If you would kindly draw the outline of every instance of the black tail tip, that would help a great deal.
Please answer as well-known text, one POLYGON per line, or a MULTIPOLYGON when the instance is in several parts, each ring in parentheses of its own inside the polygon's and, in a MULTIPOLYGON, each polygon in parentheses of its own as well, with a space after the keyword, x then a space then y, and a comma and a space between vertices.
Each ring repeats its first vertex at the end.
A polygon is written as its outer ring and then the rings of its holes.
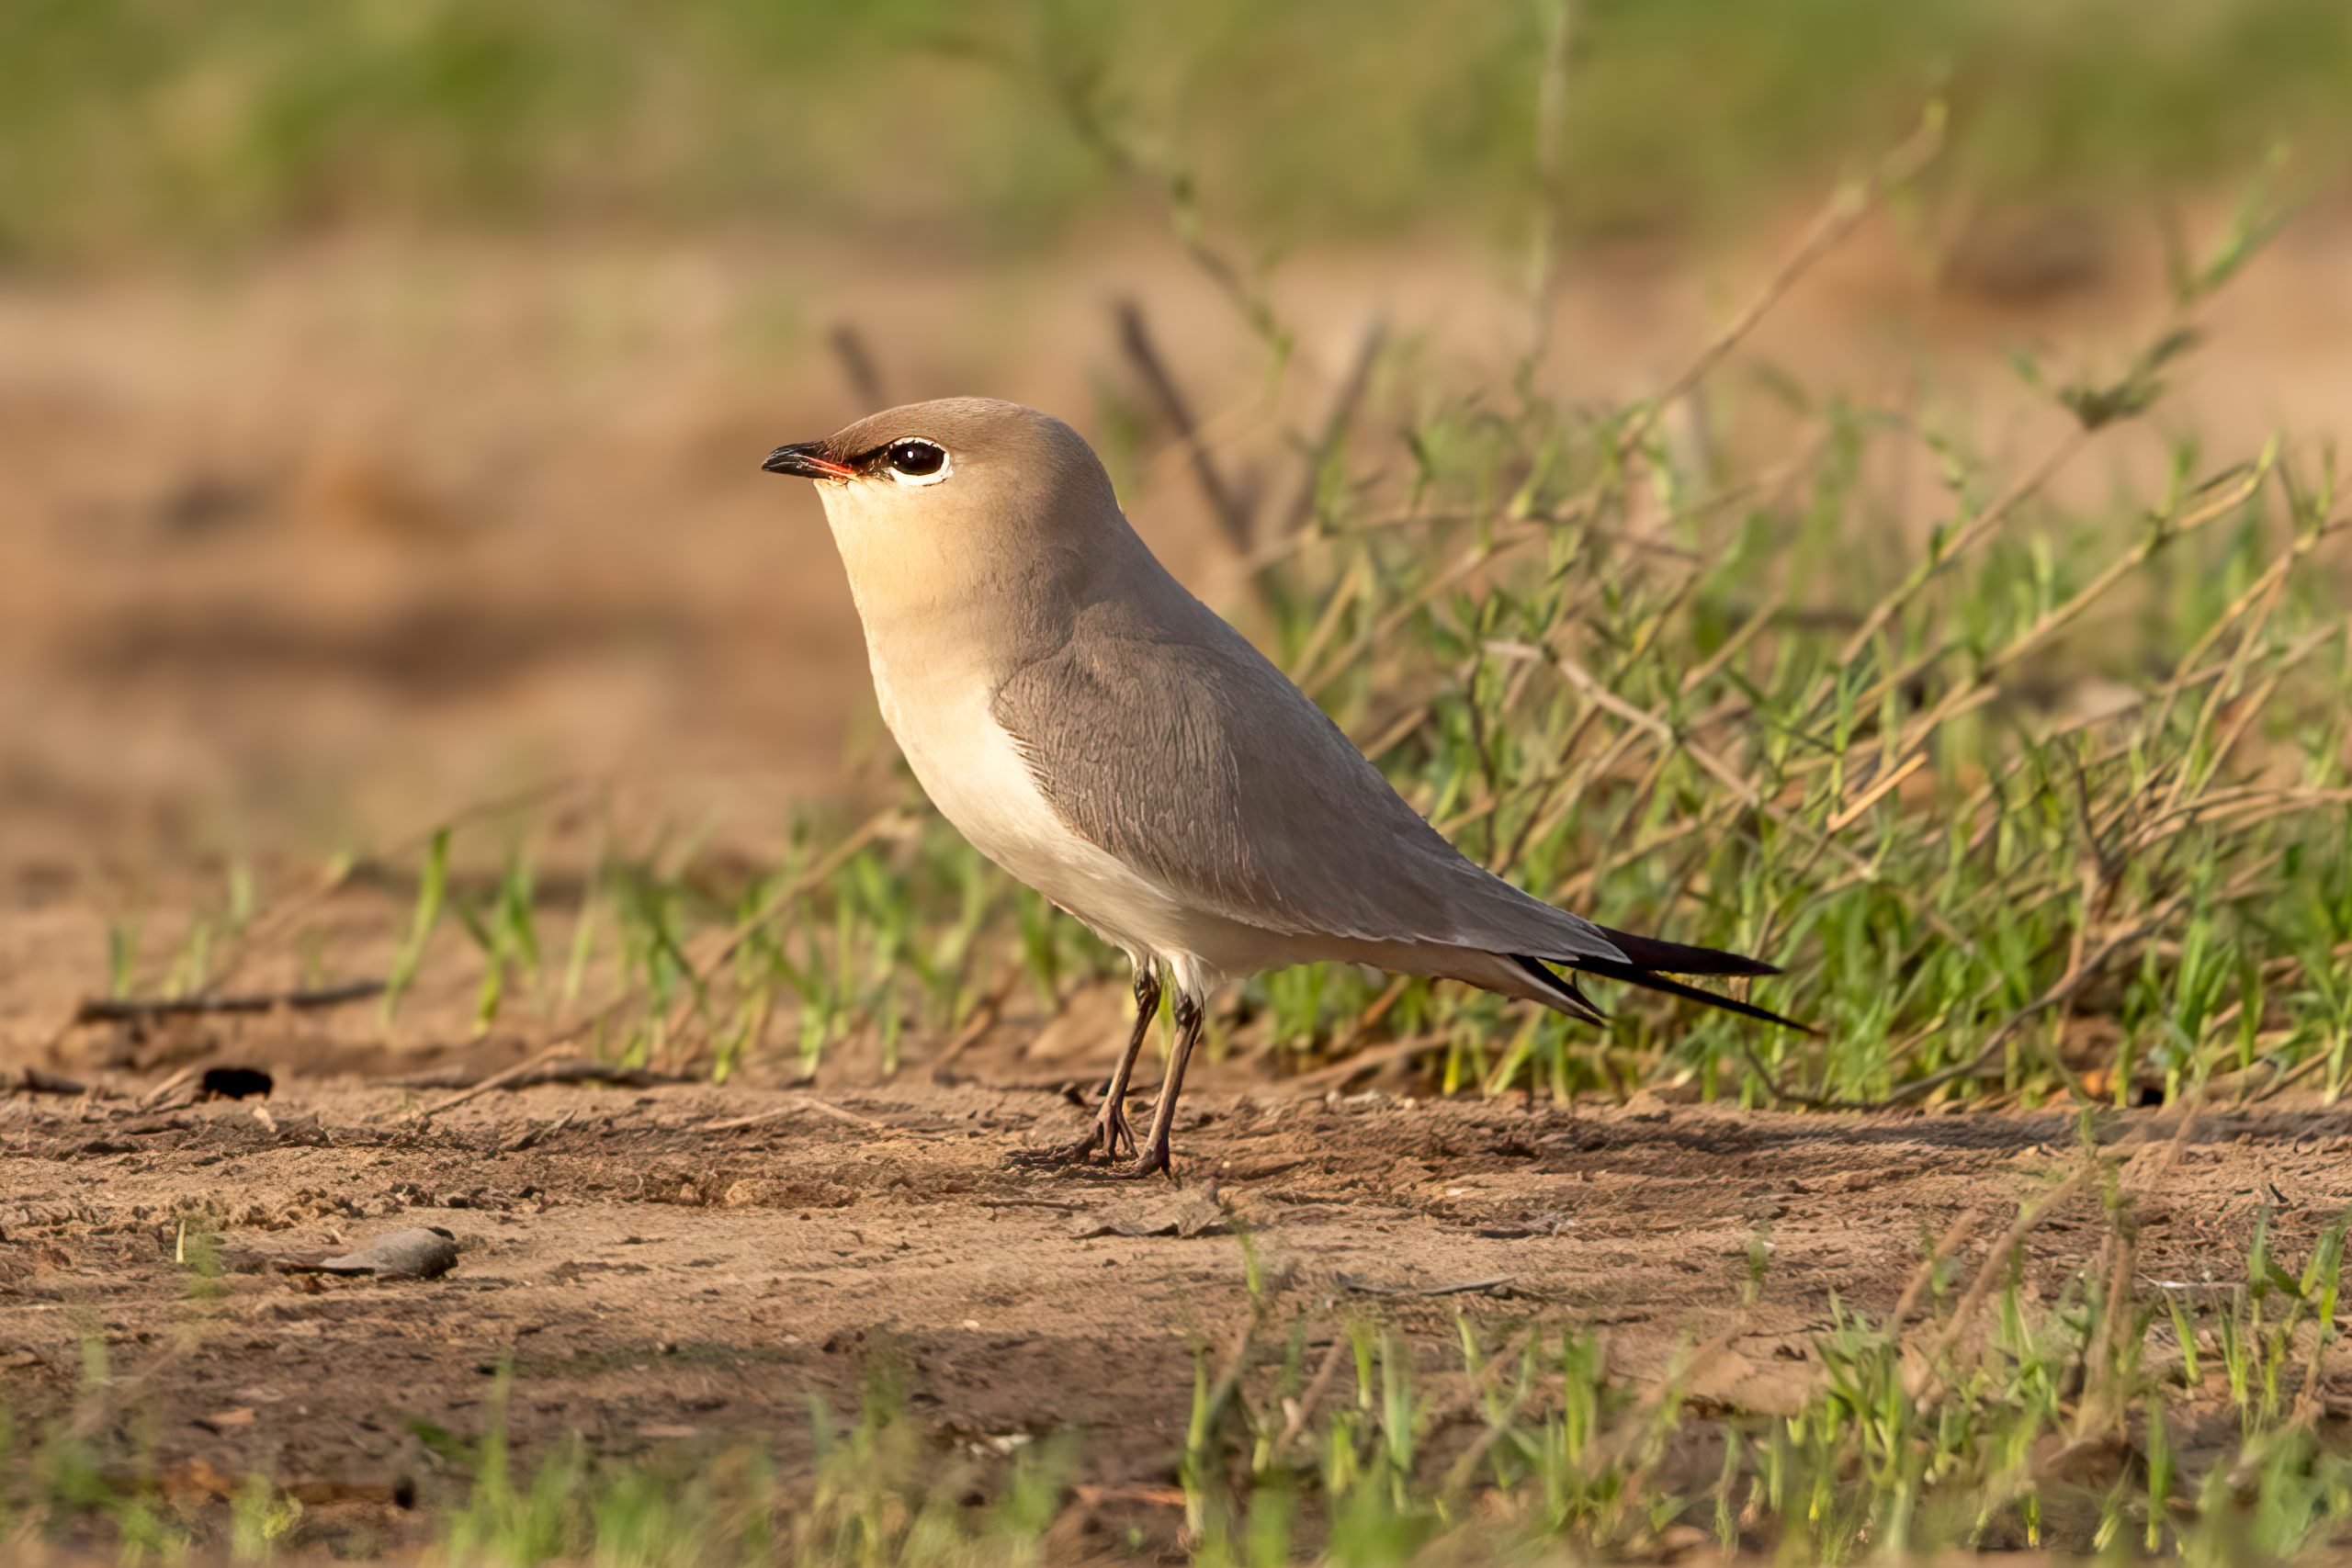
POLYGON ((1637 968, 1664 974, 1733 977, 1778 976, 1782 968, 1764 960, 1742 954, 1644 936, 1607 927, 1596 928, 1624 954, 1626 961, 1637 968))
MULTIPOLYGON (((1668 975, 1610 960, 1584 957, 1574 962, 1572 971, 1618 981, 1815 1037, 1822 1032, 1813 1026, 1752 1003, 1688 985, 1668 975)), ((1516 964, 1544 986, 1554 1007, 1591 1022, 1605 1022, 1608 1017, 1570 979, 1555 973, 1547 963, 1528 955, 1507 955, 1516 964)))

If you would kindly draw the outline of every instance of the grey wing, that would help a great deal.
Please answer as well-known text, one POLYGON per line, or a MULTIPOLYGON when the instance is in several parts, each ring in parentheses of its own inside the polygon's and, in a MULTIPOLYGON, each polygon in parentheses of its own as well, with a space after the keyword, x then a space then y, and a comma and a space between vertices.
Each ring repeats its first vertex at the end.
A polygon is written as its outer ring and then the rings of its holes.
POLYGON ((1177 633, 1082 617, 1076 636, 1056 651, 1018 670, 997 689, 991 712, 1019 746, 1049 806, 1068 826, 1192 906, 1264 931, 1382 942, 1423 942, 1566 961, 1624 956, 1594 925, 1536 899, 1471 863, 1408 805, 1318 707, 1221 619, 1199 606, 1201 624, 1177 633))

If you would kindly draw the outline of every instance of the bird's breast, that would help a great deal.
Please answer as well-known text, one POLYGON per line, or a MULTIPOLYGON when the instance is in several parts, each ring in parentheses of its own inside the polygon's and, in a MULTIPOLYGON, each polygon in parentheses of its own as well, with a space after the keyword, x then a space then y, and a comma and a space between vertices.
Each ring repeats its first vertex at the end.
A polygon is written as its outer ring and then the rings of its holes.
POLYGON ((1130 952, 1169 953, 1186 946, 1186 914, 1174 900, 1142 874, 1073 830, 1057 815, 1035 783, 1027 759, 990 710, 989 682, 979 671, 956 671, 932 664, 910 668, 878 647, 869 647, 880 713, 933 805, 986 857, 1130 952))

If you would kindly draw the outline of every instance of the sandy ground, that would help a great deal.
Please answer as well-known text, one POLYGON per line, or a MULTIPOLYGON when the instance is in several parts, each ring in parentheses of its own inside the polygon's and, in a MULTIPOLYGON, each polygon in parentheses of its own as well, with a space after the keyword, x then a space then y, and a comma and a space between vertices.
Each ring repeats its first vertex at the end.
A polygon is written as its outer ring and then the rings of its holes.
MULTIPOLYGON (((1457 1310, 1494 1344, 1531 1321, 1600 1327, 1621 1379, 1653 1382, 1690 1347, 1716 1342, 1693 1387, 1706 1408, 1771 1412, 1804 1395, 1833 1304, 1883 1314, 1916 1271, 1926 1240, 1970 1209, 1985 1211, 1984 1236, 2077 1160, 2068 1118, 2004 1115, 1842 1119, 1651 1107, 1597 1112, 1513 1103, 1204 1093, 1183 1120, 1183 1185, 1112 1183, 1007 1168, 1006 1149, 1074 1130, 1080 1113, 1056 1095, 910 1080, 824 1103, 763 1090, 547 1088, 490 1096, 422 1120, 435 1094, 297 1082, 267 1103, 218 1101, 157 1111, 121 1102, 19 1100, 0 1111, 0 1361, 18 1412, 107 1428, 136 1418, 174 1484, 194 1494, 258 1471, 313 1499, 310 1529, 415 1537, 418 1507, 455 1495, 458 1483, 411 1426, 478 1433, 495 1369, 513 1367, 512 1427, 526 1456, 569 1432, 616 1455, 733 1436, 805 1458, 810 1393, 848 1408, 878 1358, 905 1371, 912 1415, 949 1448, 1057 1431, 1082 1434, 1082 1481, 1137 1497, 1163 1494, 1182 1445, 1196 1346, 1226 1347, 1250 1313, 1235 1224, 1250 1232, 1287 1319, 1302 1314, 1312 1349, 1354 1321, 1392 1325, 1408 1335, 1432 1398, 1458 1383, 1457 1310), (380 1281, 276 1273, 268 1260, 318 1256, 414 1224, 447 1229, 460 1262, 437 1280, 380 1281), (209 1287, 175 1258, 189 1228, 217 1236, 228 1271, 209 1287), (112 1381, 85 1382, 85 1340, 106 1346, 112 1381), (1750 1247, 1770 1246, 1760 1292, 1747 1302, 1750 1247)), ((2352 1198, 2352 1120, 2313 1111, 2205 1118, 2193 1127, 2159 1190, 2141 1195, 2139 1270, 2149 1281, 2236 1279, 2257 1211, 2275 1210, 2275 1248, 2292 1260, 2352 1198)), ((2093 1260, 2109 1230, 2094 1193, 2052 1213, 2027 1247, 2028 1297, 2049 1296, 2093 1260)), ((2177 1119, 2129 1115, 2107 1129, 2116 1145, 2171 1140, 2177 1119)), ((2229 1426, 2214 1390, 2178 1407, 2229 1426)))

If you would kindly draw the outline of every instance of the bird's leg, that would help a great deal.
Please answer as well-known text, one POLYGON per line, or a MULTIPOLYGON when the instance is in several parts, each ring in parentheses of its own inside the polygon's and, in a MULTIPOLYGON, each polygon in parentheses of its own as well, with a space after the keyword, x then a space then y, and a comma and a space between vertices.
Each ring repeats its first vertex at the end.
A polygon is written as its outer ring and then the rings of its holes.
POLYGON ((1033 1167, 1051 1167, 1080 1163, 1099 1148, 1113 1160, 1134 1151, 1134 1137, 1123 1109, 1136 1065, 1158 1013, 1161 987, 1156 966, 1148 964, 1137 966, 1134 986, 1136 1016, 1129 1041, 1109 1081, 1095 1120, 1085 1134, 1072 1144, 1045 1150, 1024 1151, 1010 1156, 1009 1164, 1033 1167))
POLYGON ((1114 1159, 1135 1153, 1135 1139, 1124 1111, 1135 1066, 1158 1016, 1161 988, 1156 964, 1138 967, 1134 987, 1136 1015, 1130 1039, 1111 1077, 1096 1120, 1095 1134, 1106 1156, 1114 1159))
POLYGON ((1177 1036, 1140 1159, 1114 1173, 1125 1178, 1140 1178, 1160 1171, 1174 1176, 1170 1155, 1170 1134, 1189 1057, 1202 1032, 1205 1017, 1204 1003, 1180 991, 1175 1006, 1177 1036))

